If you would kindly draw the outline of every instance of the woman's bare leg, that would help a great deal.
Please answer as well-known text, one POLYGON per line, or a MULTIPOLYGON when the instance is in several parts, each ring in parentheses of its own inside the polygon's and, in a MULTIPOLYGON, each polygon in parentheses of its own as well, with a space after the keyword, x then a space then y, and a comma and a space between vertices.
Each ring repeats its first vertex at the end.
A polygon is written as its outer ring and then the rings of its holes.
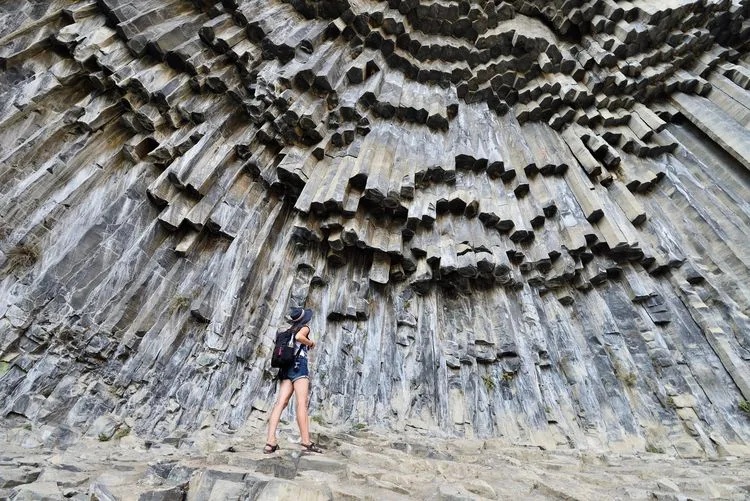
POLYGON ((296 413, 302 444, 310 444, 308 416, 308 408, 309 378, 302 378, 295 381, 293 385, 296 398, 296 413))
POLYGON ((269 421, 267 436, 267 444, 275 445, 277 441, 275 436, 282 412, 286 407, 294 391, 294 387, 291 381, 286 379, 280 381, 279 397, 274 406, 269 421))

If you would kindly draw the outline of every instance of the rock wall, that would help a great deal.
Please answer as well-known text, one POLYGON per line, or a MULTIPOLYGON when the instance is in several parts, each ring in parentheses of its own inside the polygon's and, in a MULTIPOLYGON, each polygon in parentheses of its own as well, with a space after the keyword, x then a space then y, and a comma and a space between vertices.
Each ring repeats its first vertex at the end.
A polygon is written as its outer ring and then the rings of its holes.
POLYGON ((499 436, 514 442, 580 447, 666 450, 689 456, 714 455, 721 446, 750 443, 750 422, 739 405, 750 398, 750 252, 746 244, 750 228, 750 1, 485 1, 243 0, 44 0, 0 6, 0 412, 8 425, 39 424, 51 443, 68 443, 108 411, 131 419, 139 433, 163 437, 209 425, 232 431, 267 410, 275 394, 267 353, 289 305, 314 308, 312 413, 319 422, 411 427, 462 436, 499 436))

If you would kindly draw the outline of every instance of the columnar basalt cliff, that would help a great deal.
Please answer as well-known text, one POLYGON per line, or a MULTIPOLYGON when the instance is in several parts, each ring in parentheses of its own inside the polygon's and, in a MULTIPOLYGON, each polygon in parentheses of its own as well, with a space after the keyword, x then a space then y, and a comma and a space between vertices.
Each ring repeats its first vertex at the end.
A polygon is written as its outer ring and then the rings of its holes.
POLYGON ((416 0, 41 0, 0 5, 0 413, 7 424, 42 426, 51 442, 70 442, 105 412, 132 419, 139 433, 162 437, 208 425, 231 431, 266 412, 274 394, 268 352, 289 305, 314 308, 312 413, 319 421, 419 428, 452 435, 504 437, 513 442, 597 448, 657 449, 695 457, 750 443, 750 421, 739 405, 750 397, 750 2, 743 0, 580 1, 416 0))

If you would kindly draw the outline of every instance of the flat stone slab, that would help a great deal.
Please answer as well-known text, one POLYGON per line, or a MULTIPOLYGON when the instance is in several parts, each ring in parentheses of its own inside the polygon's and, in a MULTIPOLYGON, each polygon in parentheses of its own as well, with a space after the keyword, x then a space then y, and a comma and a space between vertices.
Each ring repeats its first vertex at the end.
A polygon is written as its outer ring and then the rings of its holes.
POLYGON ((671 102, 693 123, 742 164, 746 169, 750 170, 750 131, 727 114, 723 110, 706 99, 698 96, 681 93, 675 93, 670 98, 671 102))

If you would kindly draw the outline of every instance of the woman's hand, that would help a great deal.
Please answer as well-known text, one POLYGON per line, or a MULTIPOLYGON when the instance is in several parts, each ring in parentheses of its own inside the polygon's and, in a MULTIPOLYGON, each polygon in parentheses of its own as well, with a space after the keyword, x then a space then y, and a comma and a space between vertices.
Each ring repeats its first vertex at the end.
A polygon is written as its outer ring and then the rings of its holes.
POLYGON ((296 334, 295 339, 301 343, 305 345, 310 349, 314 348, 315 344, 317 343, 308 337, 310 332, 309 327, 305 326, 296 334))

